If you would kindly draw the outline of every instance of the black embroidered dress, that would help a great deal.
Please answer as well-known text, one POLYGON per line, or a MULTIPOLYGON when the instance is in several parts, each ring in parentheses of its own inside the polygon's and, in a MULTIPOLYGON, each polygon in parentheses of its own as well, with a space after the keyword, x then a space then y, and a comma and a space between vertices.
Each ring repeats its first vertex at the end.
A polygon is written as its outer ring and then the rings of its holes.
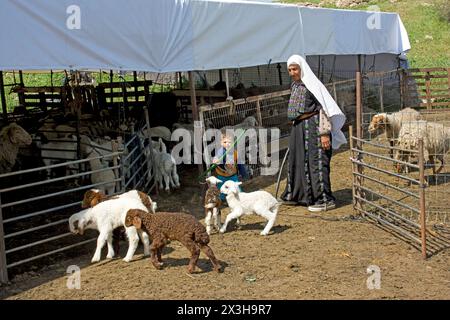
POLYGON ((288 120, 293 121, 289 143, 290 152, 288 158, 288 169, 287 186, 281 197, 284 201, 292 201, 296 202, 300 205, 308 206, 335 200, 331 193, 330 172, 330 162, 332 154, 332 149, 326 150, 322 149, 320 123, 321 116, 320 111, 322 107, 316 99, 301 82, 293 82, 291 89, 291 94, 288 109, 288 120), (294 120, 305 113, 316 113, 309 118, 298 121, 294 120))

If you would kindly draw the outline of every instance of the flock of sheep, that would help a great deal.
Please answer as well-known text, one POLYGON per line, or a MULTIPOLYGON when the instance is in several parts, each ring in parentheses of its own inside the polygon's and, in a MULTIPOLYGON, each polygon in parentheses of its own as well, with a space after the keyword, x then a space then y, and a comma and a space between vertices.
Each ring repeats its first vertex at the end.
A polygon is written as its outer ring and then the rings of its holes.
MULTIPOLYGON (((406 108, 394 113, 380 113, 373 116, 368 129, 371 134, 376 133, 378 129, 385 131, 386 137, 389 141, 391 146, 395 147, 393 157, 395 160, 410 163, 412 158, 417 154, 419 143, 419 139, 423 139, 424 154, 424 158, 429 160, 433 173, 436 174, 440 173, 444 166, 444 158, 450 149, 450 128, 440 123, 424 120, 421 114, 415 110, 410 108, 406 108), (436 170, 435 158, 441 162, 440 166, 436 170)), ((409 167, 397 161, 396 167, 398 172, 409 172, 409 167)))
POLYGON ((150 260, 156 269, 161 269, 163 265, 161 257, 163 247, 171 240, 176 240, 182 243, 191 253, 188 272, 194 272, 201 251, 207 255, 211 262, 215 271, 222 272, 222 267, 209 246, 211 229, 211 214, 214 215, 214 224, 220 233, 224 233, 229 222, 240 217, 245 214, 258 214, 269 221, 260 235, 267 235, 274 224, 277 215, 279 204, 273 196, 265 191, 257 191, 249 193, 241 192, 238 187, 240 183, 229 181, 225 182, 219 191, 216 184, 221 181, 212 176, 207 179, 209 187, 205 197, 205 210, 207 211, 206 228, 192 215, 180 212, 156 212, 157 204, 147 195, 139 191, 134 190, 115 196, 107 196, 99 190, 93 189, 85 193, 82 203, 83 210, 69 217, 69 226, 71 233, 83 235, 85 229, 94 229, 99 231, 96 249, 91 262, 96 262, 100 261, 102 249, 106 242, 108 250, 106 258, 113 258, 117 252, 119 237, 115 236, 115 229, 120 228, 125 230, 129 243, 127 254, 123 260, 127 262, 131 261, 136 250, 140 238, 144 246, 144 256, 151 255, 150 260), (220 192, 224 192, 231 211, 222 227, 220 223, 220 192))
MULTIPOLYGON (((212 176, 206 179, 209 186, 204 199, 205 227, 191 215, 177 212, 157 212, 157 206, 147 194, 134 190, 112 196, 116 191, 113 184, 105 184, 103 188, 90 190, 85 193, 82 204, 83 210, 71 216, 68 223, 72 233, 82 234, 86 228, 99 230, 96 250, 91 262, 98 262, 101 257, 101 251, 106 243, 108 249, 107 258, 113 258, 118 251, 117 228, 121 228, 126 234, 129 245, 124 261, 128 262, 132 260, 140 239, 144 245, 144 256, 150 255, 152 264, 158 269, 162 268, 161 249, 171 240, 179 240, 191 253, 188 271, 193 273, 201 250, 209 257, 215 271, 221 272, 220 264, 209 245, 211 232, 214 227, 221 233, 225 232, 229 222, 246 214, 257 214, 266 219, 267 223, 261 235, 268 235, 276 220, 279 204, 277 200, 267 192, 261 191, 246 193, 239 191, 239 182, 227 181, 218 189, 216 184, 222 181, 212 176), (226 194, 227 202, 231 210, 222 225, 220 213, 221 204, 220 192, 226 194)), ((425 157, 431 163, 434 175, 440 173, 444 165, 444 156, 450 149, 450 128, 442 124, 424 120, 420 113, 410 107, 394 113, 378 113, 372 117, 368 130, 371 134, 383 129, 394 150, 393 158, 397 161, 397 171, 408 171, 408 166, 404 166, 401 162, 410 162, 412 155, 417 153, 419 139, 423 140, 425 157), (438 169, 435 165, 435 158, 441 162, 438 169)), ((179 188, 180 184, 175 161, 162 140, 170 141, 171 131, 164 127, 156 127, 147 132, 139 132, 138 136, 143 140, 147 137, 159 138, 151 144, 156 169, 155 178, 158 185, 168 191, 172 188, 179 188)), ((14 122, 0 130, 0 174, 9 173, 15 164, 19 148, 30 145, 33 139, 24 129, 14 122)), ((53 131, 46 138, 53 141, 41 142, 43 158, 66 158, 71 161, 76 153, 66 151, 76 150, 77 142, 73 135, 73 128, 66 127, 52 127, 53 131)), ((81 135, 82 155, 89 160, 92 171, 105 167, 102 161, 111 160, 106 157, 112 152, 110 141, 94 141, 86 135, 81 135)), ((114 171, 104 170, 91 176, 92 184, 115 180, 114 171)), ((239 126, 253 126, 258 124, 253 117, 248 117, 239 126)), ((127 151, 123 142, 118 138, 119 150, 127 151)), ((50 159, 46 165, 54 163, 50 159)))

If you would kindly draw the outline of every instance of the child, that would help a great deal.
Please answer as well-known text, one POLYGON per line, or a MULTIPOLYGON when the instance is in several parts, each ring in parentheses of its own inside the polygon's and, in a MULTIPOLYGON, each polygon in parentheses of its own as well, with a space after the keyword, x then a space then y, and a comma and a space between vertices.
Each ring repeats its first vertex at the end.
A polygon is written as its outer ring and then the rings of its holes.
MULTIPOLYGON (((245 179, 247 175, 244 164, 238 164, 238 158, 236 149, 231 153, 231 149, 233 146, 233 136, 228 132, 226 132, 221 135, 221 147, 216 155, 213 159, 213 163, 217 165, 215 169, 215 173, 217 178, 222 181, 222 183, 218 183, 217 187, 220 189, 222 185, 225 181, 231 180, 239 183, 238 174, 239 174, 245 179)), ((223 202, 226 199, 226 195, 221 192, 220 197, 223 202)))

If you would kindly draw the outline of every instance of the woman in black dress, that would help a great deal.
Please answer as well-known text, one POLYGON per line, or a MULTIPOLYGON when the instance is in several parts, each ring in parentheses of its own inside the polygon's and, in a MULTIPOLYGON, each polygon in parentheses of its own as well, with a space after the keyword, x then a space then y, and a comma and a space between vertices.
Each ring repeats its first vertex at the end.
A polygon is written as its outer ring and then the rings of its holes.
POLYGON ((330 164, 332 153, 332 148, 336 149, 342 144, 346 142, 344 135, 340 130, 345 121, 345 117, 322 83, 316 78, 302 56, 295 55, 288 59, 288 70, 293 82, 291 86, 291 94, 288 109, 288 119, 292 124, 289 147, 287 187, 280 198, 284 203, 308 206, 308 210, 314 212, 329 210, 335 208, 335 199, 331 192, 330 173, 330 164))

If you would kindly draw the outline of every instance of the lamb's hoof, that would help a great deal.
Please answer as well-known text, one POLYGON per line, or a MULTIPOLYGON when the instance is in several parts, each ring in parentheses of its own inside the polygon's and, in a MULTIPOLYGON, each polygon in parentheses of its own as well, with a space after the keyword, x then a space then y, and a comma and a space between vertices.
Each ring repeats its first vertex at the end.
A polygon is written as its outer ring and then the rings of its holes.
POLYGON ((219 231, 220 235, 221 234, 225 233, 225 229, 221 228, 219 231))
POLYGON ((96 263, 100 261, 100 258, 94 257, 93 259, 92 257, 91 263, 96 263))
POLYGON ((131 258, 125 257, 123 260, 125 262, 129 262, 133 259, 131 258))
POLYGON ((265 236, 269 235, 268 234, 268 232, 266 232, 262 231, 260 234, 260 235, 265 236))
POLYGON ((154 267, 158 270, 161 270, 163 265, 162 263, 153 263, 154 267))
POLYGON ((112 255, 107 255, 106 258, 109 259, 113 259, 114 258, 114 254, 112 255))
POLYGON ((195 267, 188 267, 188 272, 191 274, 195 271, 195 267))
POLYGON ((214 268, 214 272, 215 271, 218 273, 222 273, 223 271, 222 267, 220 265, 218 266, 214 266, 213 270, 214 268))

